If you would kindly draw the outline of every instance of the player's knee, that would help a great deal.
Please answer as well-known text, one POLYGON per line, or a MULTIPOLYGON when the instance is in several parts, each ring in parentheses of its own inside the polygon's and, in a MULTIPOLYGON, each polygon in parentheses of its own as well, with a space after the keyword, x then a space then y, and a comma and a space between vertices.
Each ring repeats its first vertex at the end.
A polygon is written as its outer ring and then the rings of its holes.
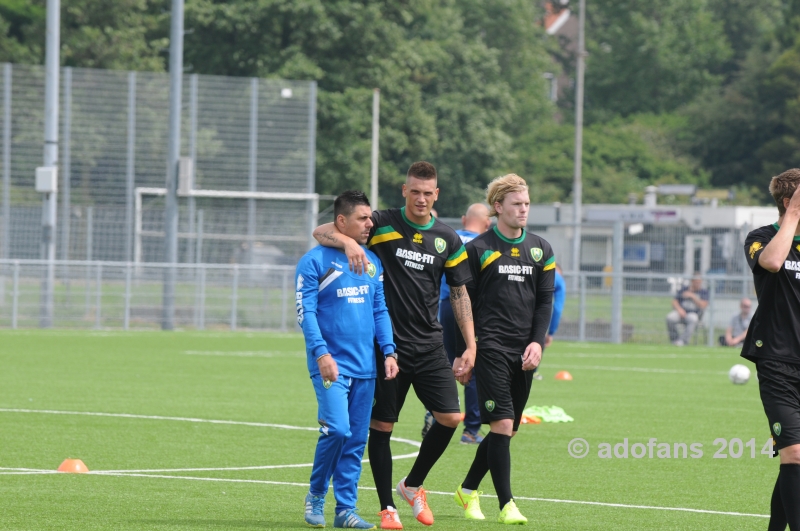
POLYGON ((434 417, 436 420, 436 422, 450 428, 457 428, 461 420, 461 413, 445 413, 433 412, 434 417))
POLYGON ((392 432, 393 430, 394 423, 377 420, 373 419, 370 422, 370 428, 377 431, 386 432, 392 432))
POLYGON ((796 444, 794 445, 788 446, 780 450, 780 464, 800 464, 800 444, 796 444))
POLYGON ((667 322, 672 324, 676 324, 680 321, 680 317, 678 313, 675 311, 671 311, 673 312, 668 313, 666 317, 667 322))
POLYGON ((344 441, 350 438, 351 433, 347 426, 343 426, 335 424, 328 424, 322 429, 322 433, 331 440, 335 440, 344 441))
POLYGON ((513 421, 510 419, 501 419, 490 423, 490 431, 496 433, 503 435, 510 436, 514 433, 513 428, 513 421))
POLYGON ((697 323, 699 320, 698 314, 694 313, 687 313, 685 320, 689 323, 697 323))

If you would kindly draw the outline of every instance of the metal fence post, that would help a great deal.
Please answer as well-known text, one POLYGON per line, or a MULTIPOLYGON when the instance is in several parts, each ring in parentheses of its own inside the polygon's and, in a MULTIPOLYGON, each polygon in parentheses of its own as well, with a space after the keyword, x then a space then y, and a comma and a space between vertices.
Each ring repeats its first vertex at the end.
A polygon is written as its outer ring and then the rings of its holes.
POLYGON ((135 150, 136 128, 136 72, 128 72, 128 104, 127 142, 126 179, 126 200, 125 223, 125 247, 124 260, 130 263, 133 243, 134 221, 134 199, 135 173, 135 150))
POLYGON ((91 266, 92 256, 92 234, 94 223, 94 207, 87 207, 86 210, 86 316, 88 317, 91 306, 92 292, 91 288, 92 280, 91 282, 92 274, 91 266))
POLYGON ((621 220, 614 223, 613 234, 612 287, 611 330, 610 336, 611 342, 617 344, 622 343, 622 321, 623 285, 624 280, 623 273, 623 261, 624 255, 623 251, 624 241, 624 224, 621 220))
POLYGON ((71 204, 71 137, 72 115, 72 68, 65 66, 63 79, 64 89, 64 93, 63 97, 64 101, 63 136, 63 158, 62 167, 63 171, 62 194, 62 204, 61 251, 60 255, 62 260, 69 260, 71 204))
POLYGON ((578 282, 580 294, 579 317, 579 341, 586 341, 586 301, 587 279, 585 273, 579 273, 578 278, 578 282))
POLYGON ((206 279, 206 267, 207 266, 203 265, 200 270, 200 288, 199 311, 199 318, 198 329, 203 330, 205 327, 205 301, 206 279))
MULTIPOLYGON (((198 101, 198 74, 193 74, 189 77, 190 85, 190 95, 189 108, 190 120, 189 143, 189 155, 192 162, 191 166, 192 176, 192 190, 196 185, 195 180, 196 176, 197 156, 197 123, 198 101)), ((195 245, 192 245, 191 237, 196 236, 195 232, 196 212, 196 199, 192 196, 188 196, 188 227, 189 239, 187 247, 187 263, 195 263, 195 245)), ((196 268, 193 272, 197 273, 196 268)))
POLYGON ((202 255, 203 238, 204 224, 204 211, 201 209, 197 211, 197 223, 196 252, 195 262, 199 264, 203 262, 202 255))
MULTIPOLYGON (((312 194, 315 190, 316 144, 317 82, 312 80, 309 84, 308 136, 308 150, 307 183, 307 192, 312 194)), ((312 235, 318 223, 318 214, 319 205, 317 200, 308 205, 309 226, 308 233, 308 249, 313 248, 317 243, 312 235)), ((373 208, 377 209, 379 205, 373 205, 373 208)))
POLYGON ((101 326, 101 321, 102 277, 102 263, 98 262, 96 268, 96 292, 95 315, 95 328, 100 330, 101 326))
POLYGON ((281 332, 287 332, 288 291, 288 271, 284 270, 283 274, 282 283, 281 326, 281 332))
POLYGON ((15 259, 14 263, 13 274, 13 284, 12 307, 12 328, 15 329, 17 328, 18 318, 18 310, 19 288, 19 261, 15 259))
POLYGON ((132 273, 131 264, 129 261, 126 265, 125 294, 124 297, 124 320, 123 324, 124 330, 129 330, 130 308, 131 291, 132 277, 132 273))
MULTIPOLYGON (((258 136, 258 112, 259 78, 251 78, 250 129, 249 170, 249 191, 255 192, 257 188, 257 158, 258 136)), ((256 212, 256 206, 255 199, 251 198, 248 201, 248 224, 247 228, 249 256, 248 263, 253 265, 253 250, 255 238, 256 212)))
POLYGON ((237 309, 238 289, 239 271, 238 264, 234 264, 233 267, 232 290, 232 303, 231 308, 230 327, 232 331, 235 331, 237 327, 237 309))
POLYGON ((93 233, 93 207, 89 206, 86 210, 86 290, 86 310, 85 312, 88 317, 90 311, 91 289, 91 270, 90 263, 92 259, 93 233))
POLYGON ((6 259, 10 259, 10 239, 11 235, 10 224, 11 220, 10 205, 11 169, 11 129, 12 65, 8 63, 3 64, 4 80, 4 84, 3 107, 4 111, 3 124, 3 193, 2 198, 3 220, 2 258, 6 259))

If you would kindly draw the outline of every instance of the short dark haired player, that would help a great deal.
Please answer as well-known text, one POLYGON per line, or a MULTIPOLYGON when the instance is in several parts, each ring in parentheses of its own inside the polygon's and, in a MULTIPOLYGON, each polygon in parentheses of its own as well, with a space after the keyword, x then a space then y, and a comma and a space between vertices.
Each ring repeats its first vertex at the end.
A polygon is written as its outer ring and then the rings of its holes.
POLYGON ((513 499, 510 481, 511 464, 510 441, 518 430, 522 413, 530 393, 534 370, 540 362, 551 317, 556 265, 552 249, 548 242, 525 229, 530 205, 528 188, 524 180, 514 173, 493 180, 487 191, 487 202, 491 208, 490 215, 497 217, 497 226, 472 240, 466 245, 472 280, 467 286, 472 297, 478 350, 475 368, 482 423, 490 424, 490 431, 478 447, 474 460, 466 477, 455 493, 455 500, 464 510, 465 518, 483 520, 477 488, 487 472, 491 472, 500 507, 499 522, 503 524, 524 524, 528 521, 520 512, 513 499))
POLYGON ((780 453, 780 471, 772 494, 769 531, 785 530, 787 523, 791 531, 800 531, 800 327, 798 323, 800 319, 800 169, 790 169, 771 179, 769 190, 777 205, 779 213, 779 222, 753 230, 746 238, 744 249, 753 277, 759 305, 752 318, 744 342, 741 355, 756 364, 761 399, 776 446, 780 453))
MULTIPOLYGON (((393 428, 411 386, 426 409, 432 412, 436 421, 423 440, 416 460, 408 476, 398 483, 396 492, 413 507, 415 519, 426 525, 432 525, 433 519, 422 483, 447 446, 461 420, 456 380, 468 383, 475 358, 475 343, 470 300, 465 285, 471 278, 465 248, 455 231, 431 215, 431 210, 438 197, 437 176, 434 166, 427 162, 415 162, 409 169, 402 190, 406 207, 372 212, 373 225, 368 242, 369 250, 376 254, 384 266, 384 287, 397 345, 399 373, 395 380, 384 380, 379 363, 368 445, 368 453, 381 507, 381 529, 402 529, 392 496, 392 456, 389 443, 393 428), (444 351, 441 326, 437 319, 440 286, 443 273, 450 288, 454 316, 467 344, 466 353, 451 366, 444 351)), ((322 245, 344 249, 352 269, 360 273, 367 264, 367 257, 363 249, 330 224, 317 227, 313 235, 322 245)))

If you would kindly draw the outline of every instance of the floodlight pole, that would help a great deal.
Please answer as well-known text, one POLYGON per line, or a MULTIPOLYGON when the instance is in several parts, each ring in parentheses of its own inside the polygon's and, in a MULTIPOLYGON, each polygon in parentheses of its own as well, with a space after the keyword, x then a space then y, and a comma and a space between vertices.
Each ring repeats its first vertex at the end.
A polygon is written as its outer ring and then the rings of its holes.
POLYGON ((176 279, 178 214, 177 201, 177 190, 180 149, 182 85, 183 67, 184 7, 184 0, 173 0, 171 16, 170 57, 169 67, 170 75, 170 89, 169 134, 166 181, 165 234, 165 261, 168 265, 165 269, 163 292, 163 309, 162 330, 174 330, 175 296, 175 283, 176 279))
POLYGON ((582 213, 582 151, 584 96, 584 76, 586 51, 585 46, 585 0, 579 0, 579 21, 576 88, 575 119, 574 181, 573 186, 573 237, 572 270, 577 274, 580 270, 581 231, 582 213))
POLYGON ((378 202, 379 198, 378 189, 378 167, 379 145, 379 123, 380 101, 380 89, 376 88, 373 93, 372 126, 371 166, 371 188, 370 201, 372 209, 375 210, 379 209, 378 202))
MULTIPOLYGON (((58 162, 58 137, 60 45, 60 0, 47 0, 46 9, 45 99, 44 134, 44 167, 56 167, 58 162)), ((41 257, 48 262, 42 282, 41 299, 40 326, 46 328, 53 327, 53 302, 56 218, 57 214, 57 193, 55 189, 43 195, 41 257)))

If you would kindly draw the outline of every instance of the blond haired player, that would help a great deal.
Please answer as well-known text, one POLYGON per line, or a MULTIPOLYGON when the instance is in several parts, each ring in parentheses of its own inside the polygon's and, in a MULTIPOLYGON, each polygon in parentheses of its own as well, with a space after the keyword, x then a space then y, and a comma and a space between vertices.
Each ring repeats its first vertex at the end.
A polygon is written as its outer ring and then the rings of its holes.
POLYGON ((490 425, 490 432, 479 445, 469 472, 455 494, 456 502, 463 507, 468 519, 485 519, 480 509, 477 489, 486 473, 490 471, 501 510, 497 520, 504 524, 525 524, 527 520, 516 506, 511 492, 510 475, 511 467, 510 442, 519 427, 522 413, 530 392, 533 372, 540 362, 551 316, 556 264, 553 252, 548 242, 526 230, 530 201, 526 182, 514 173, 493 180, 487 188, 487 202, 490 206, 490 215, 497 217, 497 226, 466 244, 472 279, 467 287, 473 304, 477 350, 475 366, 481 421, 490 425))

